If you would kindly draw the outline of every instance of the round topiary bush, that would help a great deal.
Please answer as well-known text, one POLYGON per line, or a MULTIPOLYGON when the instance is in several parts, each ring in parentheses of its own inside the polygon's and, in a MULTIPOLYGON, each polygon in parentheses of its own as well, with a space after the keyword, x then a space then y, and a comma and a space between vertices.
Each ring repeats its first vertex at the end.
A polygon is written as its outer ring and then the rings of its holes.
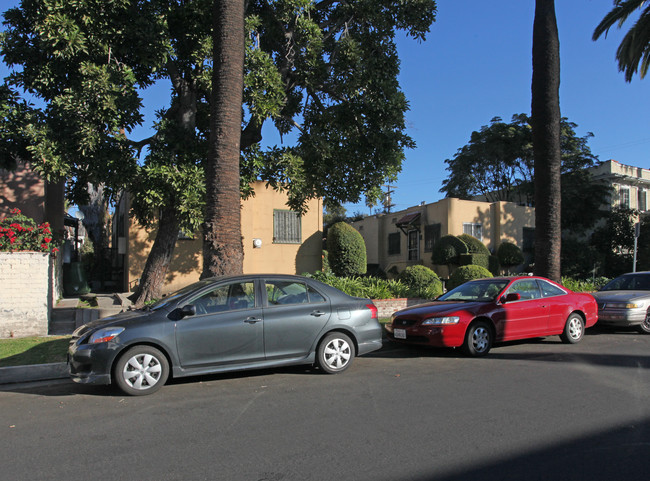
POLYGON ((462 240, 455 236, 451 235, 445 235, 434 245, 432 253, 432 263, 440 265, 457 264, 459 255, 468 253, 468 247, 462 240))
POLYGON ((468 249, 468 253, 473 254, 481 254, 489 256, 490 252, 486 246, 477 238, 467 234, 463 234, 457 237, 466 244, 468 249))
POLYGON ((351 277, 365 274, 367 270, 367 259, 365 243, 360 233, 350 225, 344 222, 338 222, 329 228, 327 238, 328 263, 331 270, 336 276, 345 277, 351 277))
POLYGON ((522 252, 520 248, 516 245, 512 243, 508 242, 502 242, 499 246, 497 250, 497 256, 499 260, 500 265, 506 268, 516 266, 524 262, 524 257, 522 252))
POLYGON ((483 267, 474 265, 468 265, 466 266, 461 266, 452 272, 447 283, 447 289, 450 290, 470 280, 493 277, 489 270, 483 267))
POLYGON ((442 283, 436 273, 428 267, 421 265, 414 265, 406 268, 399 276, 399 280, 408 286, 409 290, 409 296, 430 299, 435 298, 442 294, 442 283))

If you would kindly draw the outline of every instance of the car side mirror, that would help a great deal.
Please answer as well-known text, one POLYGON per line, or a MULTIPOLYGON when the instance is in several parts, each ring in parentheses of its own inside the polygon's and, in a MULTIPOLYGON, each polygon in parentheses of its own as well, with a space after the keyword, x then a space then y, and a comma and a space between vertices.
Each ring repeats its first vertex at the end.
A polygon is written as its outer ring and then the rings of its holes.
POLYGON ((187 304, 181 308, 177 308, 170 312, 168 316, 169 320, 178 321, 188 316, 192 316, 196 315, 196 306, 191 304, 187 304))
POLYGON ((501 297, 500 300, 501 303, 504 304, 509 302, 518 301, 521 299, 521 295, 518 293, 510 293, 506 295, 501 297))

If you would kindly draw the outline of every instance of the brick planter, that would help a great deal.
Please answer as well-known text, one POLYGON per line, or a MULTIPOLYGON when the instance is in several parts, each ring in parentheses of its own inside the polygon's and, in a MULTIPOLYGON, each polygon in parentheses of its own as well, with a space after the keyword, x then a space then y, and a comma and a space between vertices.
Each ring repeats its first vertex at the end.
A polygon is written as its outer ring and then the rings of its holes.
POLYGON ((0 252, 0 338, 35 336, 43 336, 48 334, 48 329, 50 313, 55 300, 58 295, 58 282, 56 282, 56 259, 47 253, 33 252, 0 252))
POLYGON ((392 299, 373 299, 373 302, 378 309, 378 318, 389 318, 395 312, 404 308, 428 302, 428 299, 410 298, 396 298, 392 299))

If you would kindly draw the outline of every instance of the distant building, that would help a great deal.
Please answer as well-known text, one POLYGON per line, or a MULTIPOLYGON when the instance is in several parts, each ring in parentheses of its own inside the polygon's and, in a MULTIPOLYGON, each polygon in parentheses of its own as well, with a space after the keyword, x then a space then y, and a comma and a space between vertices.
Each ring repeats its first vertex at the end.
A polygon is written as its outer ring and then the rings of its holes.
POLYGON ((421 264, 434 269, 438 274, 444 277, 448 275, 447 266, 434 266, 431 258, 434 244, 444 235, 470 234, 480 240, 494 253, 502 241, 514 242, 525 252, 532 252, 534 241, 534 232, 535 218, 534 208, 523 206, 510 202, 485 202, 446 198, 434 203, 424 204, 393 213, 369 216, 352 223, 365 240, 369 270, 380 269, 390 275, 394 275, 403 271, 407 266, 421 264))
POLYGON ((650 169, 641 168, 622 164, 614 160, 607 160, 594 167, 588 169, 592 175, 594 181, 604 182, 612 187, 611 208, 618 207, 630 209, 635 209, 641 212, 648 212, 648 205, 650 198, 650 169))
POLYGON ((54 233, 62 234, 64 227, 64 181, 56 183, 46 182, 33 170, 28 162, 19 162, 15 170, 0 169, 0 217, 8 216, 12 209, 20 209, 23 214, 35 220, 38 225, 48 221, 54 233))

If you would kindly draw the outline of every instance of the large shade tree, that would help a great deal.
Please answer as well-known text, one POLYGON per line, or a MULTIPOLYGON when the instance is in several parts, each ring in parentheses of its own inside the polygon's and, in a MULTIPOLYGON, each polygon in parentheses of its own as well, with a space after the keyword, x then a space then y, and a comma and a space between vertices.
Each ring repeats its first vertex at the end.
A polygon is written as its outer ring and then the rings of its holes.
POLYGON ((597 40, 603 35, 607 36, 609 29, 615 25, 620 29, 632 14, 639 14, 636 21, 624 36, 617 50, 616 55, 619 71, 624 72, 626 82, 631 82, 634 75, 638 73, 642 79, 647 74, 650 63, 650 4, 645 0, 614 0, 614 7, 603 19, 595 29, 593 35, 593 41, 597 40))
MULTIPOLYGON (((511 122, 507 123, 496 117, 478 131, 472 132, 468 144, 460 148, 452 159, 446 159, 448 176, 443 182, 441 190, 446 196, 464 199, 483 198, 490 202, 507 201, 534 205, 534 159, 531 120, 526 114, 517 114, 512 116, 511 122)), ((603 216, 600 209, 608 203, 609 188, 603 184, 595 182, 587 169, 596 165, 598 159, 590 150, 588 143, 591 133, 581 137, 576 134, 577 125, 562 117, 560 138, 561 150, 561 184, 566 187, 561 190, 562 228, 582 232, 591 227, 603 216)))
POLYGON ((535 191, 535 273, 552 279, 559 282, 561 278, 560 264, 561 246, 561 158, 560 126, 561 120, 559 97, 560 73, 560 60, 559 39, 555 11, 554 0, 536 0, 533 31, 532 63, 533 67, 532 84, 531 118, 535 175, 534 181, 535 191))
MULTIPOLYGON (((202 161, 207 158, 212 70, 212 0, 74 0, 23 0, 20 7, 6 12, 0 48, 6 64, 15 67, 6 84, 12 94, 35 97, 40 103, 30 109, 31 121, 22 126, 31 159, 47 179, 71 178, 69 196, 73 201, 83 203, 88 183, 104 185, 108 196, 123 188, 131 191, 133 211, 140 222, 159 227, 140 282, 139 303, 159 294, 179 231, 194 232, 203 219, 205 184, 202 161), (170 102, 160 106, 152 136, 136 139, 132 133, 143 121, 142 91, 157 82, 170 83, 170 102)), ((243 116, 240 136, 241 195, 251 195, 249 184, 254 179, 266 179, 272 187, 288 191, 291 207, 301 211, 310 197, 322 196, 331 201, 356 202, 363 195, 378 197, 382 183, 396 179, 406 149, 415 145, 404 132, 404 115, 409 106, 397 80, 400 67, 394 40, 398 29, 422 41, 435 17, 435 0, 359 0, 354 2, 330 0, 250 0, 246 4, 243 116), (261 142, 265 123, 270 121, 285 143, 261 142)))

